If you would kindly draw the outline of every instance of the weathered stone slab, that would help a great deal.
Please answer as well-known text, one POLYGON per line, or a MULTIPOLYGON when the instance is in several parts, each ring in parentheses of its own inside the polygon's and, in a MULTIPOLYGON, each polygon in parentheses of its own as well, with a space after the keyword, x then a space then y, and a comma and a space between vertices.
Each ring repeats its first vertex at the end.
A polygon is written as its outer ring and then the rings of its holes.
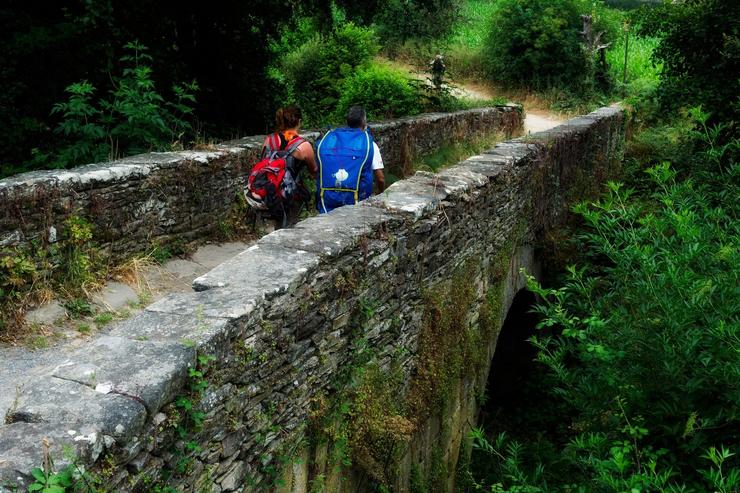
POLYGON ((89 345, 73 354, 69 361, 57 367, 52 376, 86 385, 100 393, 125 395, 144 405, 149 412, 154 412, 173 399, 185 384, 189 368, 196 365, 195 349, 179 342, 169 343, 133 340, 119 337, 105 336, 95 340, 89 345))
POLYGON ((73 429, 63 426, 53 426, 43 423, 14 422, 0 427, 0 492, 3 492, 3 486, 14 489, 4 490, 10 492, 25 491, 24 485, 32 481, 30 474, 34 467, 43 467, 44 441, 49 444, 49 451, 57 468, 61 468, 69 463, 68 454, 64 453, 64 449, 69 449, 73 455, 81 460, 96 460, 103 449, 103 437, 93 425, 86 425, 73 429))
POLYGON ((96 390, 78 383, 54 377, 48 377, 31 382, 25 385, 19 395, 15 406, 8 411, 5 418, 7 423, 23 422, 48 424, 51 429, 62 429, 71 436, 74 441, 86 441, 94 445, 102 438, 101 434, 124 440, 133 436, 142 429, 146 418, 146 409, 139 401, 132 397, 121 395, 105 386, 96 390), (91 427, 96 430, 86 435, 80 434, 79 429, 91 427))
POLYGON ((261 243, 250 247, 238 255, 222 263, 206 274, 193 281, 193 288, 197 291, 234 286, 241 287, 245 297, 259 299, 285 291, 292 285, 300 283, 308 272, 319 264, 319 258, 316 254, 303 250, 290 250, 277 246, 261 243))
POLYGON ((147 310, 115 326, 110 332, 111 336, 119 337, 142 341, 177 343, 187 346, 191 346, 208 348, 214 345, 228 334, 228 319, 220 317, 207 317, 196 309, 195 313, 190 314, 170 313, 147 310))
POLYGON ((302 221, 292 228, 278 230, 260 239, 257 245, 268 245, 311 252, 322 257, 334 257, 357 245, 361 238, 367 238, 375 234, 381 226, 389 226, 401 220, 389 212, 373 207, 368 207, 367 201, 356 205, 341 207, 334 210, 327 214, 321 214, 302 221))
POLYGON ((127 308, 129 304, 138 302, 138 294, 128 285, 120 282, 110 281, 105 285, 101 291, 93 295, 93 302, 101 308, 107 310, 118 311, 122 309, 127 308))
POLYGON ((53 324, 58 320, 66 317, 67 315, 66 311, 58 301, 54 300, 37 308, 30 311, 25 315, 25 319, 28 324, 32 324, 49 325, 53 324))
POLYGON ((409 214, 417 219, 437 209, 439 205, 448 195, 444 187, 431 181, 423 175, 417 174, 408 179, 396 182, 386 189, 385 193, 371 197, 367 200, 368 204, 395 212, 409 214))

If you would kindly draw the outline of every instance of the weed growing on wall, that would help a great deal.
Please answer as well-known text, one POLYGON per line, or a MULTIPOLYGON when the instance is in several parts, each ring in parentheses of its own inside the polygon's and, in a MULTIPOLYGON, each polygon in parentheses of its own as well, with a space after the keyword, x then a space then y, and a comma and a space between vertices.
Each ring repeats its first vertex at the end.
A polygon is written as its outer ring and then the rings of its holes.
POLYGON ((0 340, 12 339, 21 325, 23 312, 28 305, 34 302, 47 300, 54 293, 61 294, 65 300, 65 304, 73 315, 87 315, 91 313, 90 305, 86 300, 89 293, 97 286, 105 271, 101 256, 98 252, 93 237, 92 225, 83 218, 71 215, 63 224, 63 228, 58 233, 58 242, 42 244, 36 241, 27 246, 0 249, 0 311, 0 340))

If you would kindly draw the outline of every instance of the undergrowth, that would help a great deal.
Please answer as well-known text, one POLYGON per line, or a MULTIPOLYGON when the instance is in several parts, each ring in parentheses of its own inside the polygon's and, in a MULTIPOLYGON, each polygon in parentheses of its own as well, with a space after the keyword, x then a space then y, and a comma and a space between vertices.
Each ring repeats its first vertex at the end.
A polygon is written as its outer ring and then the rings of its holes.
POLYGON ((584 222, 573 238, 576 264, 568 268, 559 287, 546 289, 531 281, 530 287, 542 300, 537 309, 544 316, 541 333, 531 340, 538 350, 539 374, 529 385, 547 392, 547 400, 524 404, 496 430, 477 430, 473 433, 475 466, 467 484, 467 491, 605 491, 702 491, 735 492, 740 485, 737 443, 740 438, 737 385, 739 340, 737 291, 739 235, 737 201, 727 200, 738 193, 736 154, 739 146, 724 124, 711 125, 706 113, 695 107, 673 129, 669 124, 644 130, 628 148, 628 159, 636 162, 627 168, 629 184, 640 185, 637 189, 611 182, 599 201, 578 204, 573 210, 584 222), (558 433, 542 432, 532 437, 531 423, 548 421, 558 433), (673 166, 664 160, 679 157, 673 166))

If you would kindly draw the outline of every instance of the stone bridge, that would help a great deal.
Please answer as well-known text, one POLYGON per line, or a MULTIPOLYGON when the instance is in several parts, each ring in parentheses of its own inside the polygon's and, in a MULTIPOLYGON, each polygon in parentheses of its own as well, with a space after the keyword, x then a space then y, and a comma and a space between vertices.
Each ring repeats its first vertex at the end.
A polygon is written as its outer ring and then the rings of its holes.
POLYGON ((196 280, 193 293, 172 294, 82 348, 49 375, 25 384, 8 403, 4 425, 0 427, 0 491, 27 484, 30 469, 42 464, 46 442, 57 467, 74 460, 110 491, 183 491, 205 492, 258 491, 312 492, 373 491, 380 484, 393 491, 453 491, 457 464, 467 456, 467 433, 476 420, 477 398, 485 387, 499 329, 515 294, 525 286, 521 268, 537 276, 541 252, 552 230, 562 224, 573 201, 591 196, 621 163, 625 117, 620 109, 604 108, 543 133, 509 141, 436 174, 420 172, 359 205, 341 208, 263 237, 255 245, 196 280))

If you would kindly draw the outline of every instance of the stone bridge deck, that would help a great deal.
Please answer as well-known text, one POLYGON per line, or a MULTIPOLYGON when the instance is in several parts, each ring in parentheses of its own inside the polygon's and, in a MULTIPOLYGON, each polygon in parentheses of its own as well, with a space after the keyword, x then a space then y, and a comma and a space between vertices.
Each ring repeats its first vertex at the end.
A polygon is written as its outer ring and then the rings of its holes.
MULTIPOLYGON (((418 342, 424 329, 425 294, 430 286, 445 286, 464 268, 474 295, 471 312, 460 314, 473 332, 479 331, 480 308, 493 293, 501 298, 493 317, 500 323, 516 290, 522 287, 519 265, 536 271, 533 249, 564 218, 570 201, 589 195, 619 165, 625 127, 621 109, 605 108, 544 133, 507 142, 437 174, 419 173, 390 187, 386 193, 359 204, 305 220, 292 229, 277 231, 195 281, 193 293, 173 293, 85 346, 61 355, 53 368, 29 369, 16 396, 2 398, 6 423, 0 426, 0 491, 27 484, 29 471, 43 462, 42 440, 48 439, 57 465, 66 463, 62 449, 70 445, 78 461, 97 472, 114 491, 146 491, 168 470, 168 483, 181 491, 254 491, 281 483, 285 491, 306 491, 312 477, 324 470, 328 491, 345 491, 358 475, 349 471, 344 482, 327 466, 326 449, 315 449, 306 439, 311 401, 332 394, 337 375, 348 365, 359 338, 372 348, 381 367, 398 357, 407 382, 413 380, 426 355, 418 342), (183 396, 192 398, 204 421, 183 438, 176 431, 188 419, 186 410, 172 403, 183 396), (191 387, 195 367, 205 369, 209 386, 197 400, 191 387), (189 456, 186 469, 177 467, 184 455, 189 456), (499 273, 497 258, 507 260, 499 273)), ((438 425, 420 423, 392 483, 398 491, 407 491, 411 464, 428 471, 432 448, 443 447, 442 460, 455 467, 463 431, 458 425, 443 433, 438 425)), ((485 373, 463 377, 460 395, 450 404, 455 423, 474 418, 473 388, 485 384, 485 373)), ((495 333, 486 343, 490 357, 495 346, 495 333)))

